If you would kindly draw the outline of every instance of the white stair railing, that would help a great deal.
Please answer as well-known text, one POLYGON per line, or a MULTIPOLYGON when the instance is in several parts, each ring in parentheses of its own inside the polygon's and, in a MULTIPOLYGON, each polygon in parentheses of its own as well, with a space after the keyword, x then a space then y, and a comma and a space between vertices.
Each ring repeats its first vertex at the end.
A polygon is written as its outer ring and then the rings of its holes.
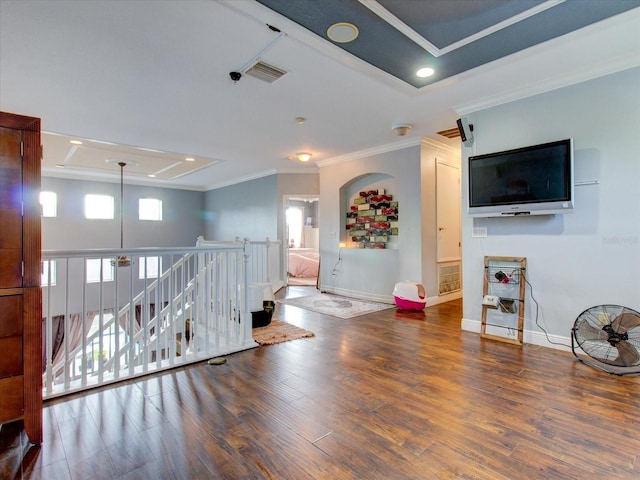
POLYGON ((43 374, 44 398, 50 398, 165 369, 239 351, 257 346, 252 338, 249 317, 246 295, 250 277, 248 272, 259 268, 252 265, 259 257, 250 253, 250 242, 244 241, 200 245, 195 248, 69 251, 43 252, 44 277, 43 284, 43 318, 45 370, 43 374), (130 266, 118 267, 112 264, 117 257, 125 255, 131 259, 130 266))
POLYGON ((242 240, 238 237, 231 241, 216 241, 206 240, 201 235, 197 240, 196 245, 201 247, 212 246, 245 244, 246 252, 249 258, 247 276, 249 283, 270 283, 274 292, 286 285, 286 276, 283 272, 281 258, 281 252, 282 242, 279 240, 271 240, 267 237, 264 241, 254 241, 246 239, 242 240))
MULTIPOLYGON (((132 299, 132 301, 120 309, 117 316, 119 325, 129 325, 130 309, 132 305, 136 307, 145 305, 144 298, 154 298, 159 291, 159 286, 162 282, 167 280, 170 274, 182 268, 189 259, 192 254, 187 254, 176 262, 171 268, 162 273, 160 279, 153 280, 150 284, 146 285, 142 291, 132 299)), ((115 328, 116 323, 112 308, 108 308, 103 313, 103 318, 105 313, 111 317, 107 320, 102 319, 102 328, 97 329, 86 337, 86 345, 92 345, 99 340, 100 333, 115 328)), ((144 329, 139 329, 138 333, 134 334, 133 341, 125 345, 121 346, 115 355, 110 355, 109 359, 102 362, 104 368, 111 369, 113 363, 115 363, 126 353, 128 348, 132 345, 138 344, 141 340, 144 329)), ((149 320, 145 323, 149 329, 155 329, 158 315, 151 315, 149 320)), ((179 293, 177 298, 173 301, 182 301, 183 294, 189 294, 193 289, 193 281, 186 288, 184 292, 179 293)), ((69 357, 74 357, 83 350, 84 345, 81 343, 69 352, 69 357)), ((59 376, 62 372, 64 364, 58 364, 58 368, 53 371, 53 376, 59 376)), ((140 312, 139 316, 146 317, 145 312, 140 312)), ((160 313, 166 315, 166 308, 160 313)), ((143 259, 142 262, 147 262, 147 259, 143 259)), ((135 363, 131 363, 132 368, 135 363)))

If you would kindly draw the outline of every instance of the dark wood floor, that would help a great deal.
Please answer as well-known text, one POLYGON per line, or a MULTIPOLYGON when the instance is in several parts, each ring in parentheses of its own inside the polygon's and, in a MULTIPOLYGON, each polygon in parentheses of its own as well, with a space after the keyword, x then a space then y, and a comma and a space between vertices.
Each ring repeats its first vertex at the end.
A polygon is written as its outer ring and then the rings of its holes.
MULTIPOLYGON (((84 479, 408 479, 640 479, 640 377, 615 377, 575 361, 571 354, 534 346, 521 347, 479 338, 477 334, 460 331, 461 303, 457 301, 403 315, 395 309, 344 320, 277 304, 276 317, 316 332, 316 337, 262 347, 228 356, 226 365, 211 366, 204 363, 49 403, 44 410, 44 443, 39 447, 27 445, 20 423, 5 425, 0 433, 1 478, 84 479)), ((288 287, 288 296, 300 296, 314 287, 288 287)))

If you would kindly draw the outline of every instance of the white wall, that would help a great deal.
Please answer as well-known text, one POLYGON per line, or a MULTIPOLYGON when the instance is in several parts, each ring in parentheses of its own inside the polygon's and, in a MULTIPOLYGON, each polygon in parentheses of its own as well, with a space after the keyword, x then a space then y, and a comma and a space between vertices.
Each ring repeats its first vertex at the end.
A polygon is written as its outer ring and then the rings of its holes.
MULTIPOLYGON (((481 307, 484 256, 527 256, 527 276, 539 305, 539 323, 551 334, 551 340, 568 344, 573 323, 580 313, 591 306, 602 304, 620 304, 640 311, 640 135, 640 69, 637 68, 468 115, 469 122, 473 124, 475 141, 471 148, 463 148, 463 278, 464 300, 462 325, 464 329, 479 330, 481 307), (576 186, 575 212, 571 214, 523 218, 473 219, 466 214, 467 196, 467 156, 562 139, 574 138, 576 182, 598 181, 595 185, 576 186), (487 227, 487 238, 471 238, 473 226, 487 227)), ((547 344, 546 339, 534 322, 536 313, 530 292, 527 287, 525 326, 525 342, 547 344)))

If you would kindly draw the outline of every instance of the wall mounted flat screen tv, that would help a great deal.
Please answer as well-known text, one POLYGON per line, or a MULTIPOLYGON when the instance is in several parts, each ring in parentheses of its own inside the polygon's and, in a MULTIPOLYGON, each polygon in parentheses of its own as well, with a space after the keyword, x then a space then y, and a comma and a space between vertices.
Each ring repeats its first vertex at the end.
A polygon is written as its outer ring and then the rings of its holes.
POLYGON ((486 217, 498 217, 524 215, 548 215, 573 212, 574 203, 573 156, 573 139, 558 141, 494 153, 469 156, 469 194, 468 212, 471 216, 486 217))

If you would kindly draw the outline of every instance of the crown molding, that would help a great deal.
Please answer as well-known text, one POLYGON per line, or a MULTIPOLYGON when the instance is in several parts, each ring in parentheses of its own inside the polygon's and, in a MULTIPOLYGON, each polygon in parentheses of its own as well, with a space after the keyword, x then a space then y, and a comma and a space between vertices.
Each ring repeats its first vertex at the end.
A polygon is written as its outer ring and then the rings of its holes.
MULTIPOLYGON (((544 78, 502 92, 500 94, 478 98, 470 102, 452 106, 453 110, 460 116, 556 90, 640 66, 640 44, 637 34, 637 29, 640 25, 640 8, 627 12, 602 21, 567 35, 563 37, 564 44, 568 44, 568 38, 583 39, 590 37, 594 47, 606 47, 606 39, 611 31, 623 31, 628 32, 624 50, 610 46, 611 54, 606 60, 595 62, 584 61, 582 68, 576 68, 564 75, 548 75, 544 78)), ((513 68, 520 62, 526 63, 529 58, 555 51, 559 47, 557 39, 521 51, 506 57, 465 72, 464 75, 473 75, 477 77, 509 63, 513 68)))
POLYGON ((369 157, 380 154, 420 145, 423 137, 412 137, 402 141, 378 146, 327 159, 315 162, 320 168, 332 165, 338 164, 369 157))
POLYGON ((483 38, 517 23, 564 2, 566 0, 548 0, 527 10, 488 27, 474 34, 464 38, 445 47, 439 48, 418 33, 380 4, 375 0, 357 0, 362 4, 386 22, 395 28, 404 35, 436 58, 440 56, 465 46, 479 39, 483 38))
POLYGON ((206 191, 213 190, 230 186, 241 183, 277 174, 277 169, 269 169, 249 175, 244 176, 235 178, 228 181, 212 184, 208 185, 205 189, 206 191))
MULTIPOLYGON (((90 173, 74 171, 67 169, 62 170, 54 168, 47 168, 43 167, 41 170, 42 177, 51 178, 58 178, 75 181, 91 181, 107 183, 120 183, 120 177, 108 173, 94 172, 90 173)), ((198 186, 170 183, 170 181, 159 179, 145 179, 137 177, 128 176, 125 174, 122 182, 127 185, 135 185, 154 188, 158 188, 182 190, 196 191, 205 192, 206 188, 198 186)))
POLYGON ((464 116, 474 112, 483 110, 545 93, 581 83, 604 76, 640 66, 640 54, 636 53, 611 59, 607 64, 594 65, 572 73, 567 75, 550 78, 524 88, 517 88, 496 96, 486 97, 473 102, 455 106, 453 108, 460 116, 464 116))
POLYGON ((421 143, 422 146, 431 147, 437 148, 448 152, 455 155, 459 155, 461 151, 460 147, 457 148, 447 144, 438 141, 432 138, 428 137, 423 137, 421 143))
POLYGON ((311 166, 302 168, 272 169, 261 171, 254 174, 236 178, 231 180, 210 185, 209 185, 203 190, 213 190, 246 182, 262 178, 273 175, 282 174, 318 174, 318 169, 311 166))

